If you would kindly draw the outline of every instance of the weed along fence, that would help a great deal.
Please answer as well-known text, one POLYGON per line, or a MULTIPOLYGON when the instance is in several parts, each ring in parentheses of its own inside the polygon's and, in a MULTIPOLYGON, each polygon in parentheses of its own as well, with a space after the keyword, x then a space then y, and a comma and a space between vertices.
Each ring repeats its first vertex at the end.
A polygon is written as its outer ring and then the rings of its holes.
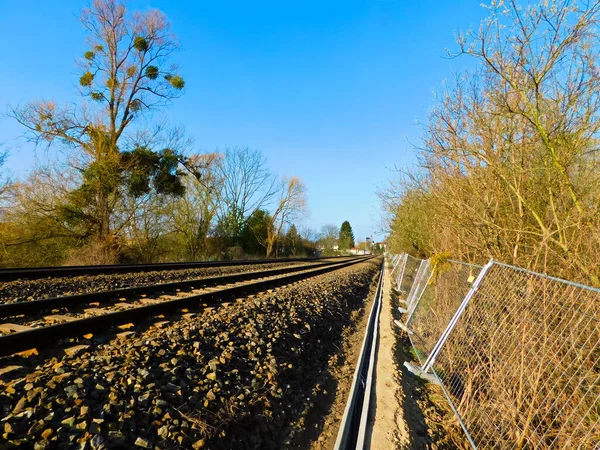
POLYGON ((418 359, 418 365, 406 364, 410 371, 440 385, 473 448, 534 449, 600 449, 600 290, 492 261, 483 267, 454 261, 433 261, 419 260, 407 255, 392 255, 393 279, 407 305, 401 309, 406 321, 397 324, 408 333, 418 359))

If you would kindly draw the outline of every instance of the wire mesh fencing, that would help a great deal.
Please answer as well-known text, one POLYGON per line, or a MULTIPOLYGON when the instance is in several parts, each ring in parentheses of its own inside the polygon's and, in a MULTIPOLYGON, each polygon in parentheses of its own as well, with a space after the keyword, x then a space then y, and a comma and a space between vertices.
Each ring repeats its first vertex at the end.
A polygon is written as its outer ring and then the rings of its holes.
POLYGON ((411 286, 409 294, 406 298, 407 311, 409 319, 413 315, 421 297, 432 275, 431 265, 429 260, 421 260, 420 264, 411 286))
POLYGON ((408 254, 403 254, 401 255, 394 255, 390 258, 390 262, 392 267, 391 275, 396 283, 397 284, 402 277, 404 272, 406 261, 408 254))
POLYGON ((402 268, 402 272, 399 273, 396 282, 397 287, 402 296, 406 296, 410 291, 421 264, 423 260, 413 257, 409 255, 405 254, 404 263, 402 268))
POLYGON ((391 274, 397 290, 400 293, 401 299, 408 307, 403 310, 407 313, 410 309, 411 314, 421 293, 431 273, 429 260, 424 260, 416 258, 405 253, 401 255, 392 255, 389 257, 392 268, 391 274))
MULTIPOLYGON (((407 328, 423 373, 433 375, 441 385, 473 448, 542 449, 600 449, 600 290, 491 261, 484 268, 452 261, 434 269, 430 280, 422 290, 413 313, 408 315, 407 328)), ((416 289, 416 279, 411 287, 416 289)))
POLYGON ((413 308, 413 314, 409 314, 406 325, 412 332, 409 336, 419 361, 423 364, 431 354, 435 346, 441 337, 482 268, 481 266, 452 261, 444 264, 437 270, 435 275, 430 276, 429 281, 425 286, 420 287, 422 291, 413 308))

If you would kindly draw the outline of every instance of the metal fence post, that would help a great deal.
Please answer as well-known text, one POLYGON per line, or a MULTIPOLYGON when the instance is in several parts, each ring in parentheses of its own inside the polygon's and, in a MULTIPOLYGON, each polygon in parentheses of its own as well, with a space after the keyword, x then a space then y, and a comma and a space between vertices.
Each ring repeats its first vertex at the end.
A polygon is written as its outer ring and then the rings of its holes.
POLYGON ((411 311, 415 301, 414 297, 417 295, 417 291, 421 284, 422 280, 426 273, 426 271, 429 266, 429 260, 422 260, 420 264, 414 280, 409 293, 406 299, 407 308, 411 311))
POLYGON ((404 278, 404 273, 405 271, 408 258, 408 254, 406 252, 403 256, 403 262, 402 271, 399 278, 397 278, 396 283, 398 287, 399 288, 402 282, 403 276, 404 278), (399 284, 398 282, 399 279, 399 284))

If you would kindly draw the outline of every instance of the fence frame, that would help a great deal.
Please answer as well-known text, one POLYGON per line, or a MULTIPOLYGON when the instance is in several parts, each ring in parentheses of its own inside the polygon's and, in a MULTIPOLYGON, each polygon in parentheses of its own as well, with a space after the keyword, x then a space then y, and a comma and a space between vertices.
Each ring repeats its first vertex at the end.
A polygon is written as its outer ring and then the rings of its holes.
POLYGON ((452 318, 444 332, 440 337, 434 348, 425 363, 422 369, 425 373, 431 370, 435 360, 461 317, 469 304, 471 299, 477 290, 487 272, 492 266, 494 261, 490 260, 482 269, 479 273, 471 288, 461 303, 458 309, 452 318))
MULTIPOLYGON (((406 298, 407 309, 399 308, 403 313, 408 313, 408 318, 401 328, 407 332, 412 346, 415 350, 421 367, 419 368, 408 362, 403 363, 411 372, 431 382, 439 384, 470 445, 474 450, 478 448, 454 402, 447 387, 435 368, 436 361, 459 322, 467 310, 488 272, 494 266, 503 267, 521 272, 532 277, 538 277, 598 294, 600 294, 600 289, 536 272, 490 259, 481 269, 441 335, 437 340, 427 359, 423 362, 411 336, 410 323, 434 274, 432 269, 426 283, 422 284, 426 266, 430 264, 429 260, 422 260, 416 273, 409 292, 406 298)), ((450 262, 471 266, 475 265, 449 259, 450 262)), ((600 419, 597 420, 595 425, 591 425, 588 434, 594 430, 600 419)), ((591 403, 588 411, 593 410, 595 403, 591 403)), ((557 436, 549 445, 556 445, 557 436)), ((584 315, 582 311, 576 306, 575 310, 584 315)), ((402 276, 397 286, 402 284, 402 276)), ((572 428, 567 428, 567 434, 572 428)), ((403 260, 407 261, 407 255, 403 260)), ((465 414, 469 414, 466 410, 465 414)))
MULTIPOLYGON (((408 326, 418 306, 423 295, 433 276, 433 270, 427 278, 427 280, 423 286, 417 285, 417 289, 422 288, 417 299, 413 300, 413 304, 408 306, 410 306, 408 313, 408 317, 406 321, 406 325, 408 326)), ((426 266, 428 268, 430 267, 426 266)))

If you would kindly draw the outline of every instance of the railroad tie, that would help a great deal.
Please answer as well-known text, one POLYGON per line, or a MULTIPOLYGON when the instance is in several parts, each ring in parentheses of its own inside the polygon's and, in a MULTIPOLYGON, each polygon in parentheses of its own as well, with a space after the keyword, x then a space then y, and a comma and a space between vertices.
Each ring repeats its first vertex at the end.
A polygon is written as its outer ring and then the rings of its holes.
POLYGON ((161 302, 161 300, 156 299, 152 299, 146 298, 144 299, 139 299, 140 303, 145 304, 156 304, 161 302))
POLYGON ((87 349, 91 346, 87 345, 80 344, 82 345, 77 345, 64 349, 63 352, 68 356, 74 356, 87 349))
POLYGON ((118 333, 117 336, 118 339, 125 339, 134 334, 136 333, 132 331, 123 331, 125 332, 118 333))
POLYGON ((120 303, 115 303, 114 306, 116 306, 128 309, 131 308, 135 307, 135 305, 130 303, 122 302, 118 302, 120 303))
POLYGON ((177 292, 176 296, 165 296, 168 297, 173 297, 171 298, 176 299, 178 298, 190 296, 190 292, 177 292))
POLYGON ((16 372, 24 369, 24 367, 22 366, 14 365, 10 365, 5 367, 0 368, 0 377, 7 374, 16 372))
POLYGON ((85 311, 83 312, 90 314, 96 314, 100 315, 110 313, 111 311, 105 309, 99 308, 88 308, 83 310, 85 311))
POLYGON ((32 328, 33 327, 16 324, 10 323, 4 323, 0 324, 0 333, 7 334, 14 332, 18 332, 25 331, 32 329, 32 328))
POLYGON ((51 323, 58 322, 67 322, 77 320, 77 318, 76 317, 61 315, 56 314, 54 315, 45 316, 44 319, 48 322, 53 322, 51 323))

